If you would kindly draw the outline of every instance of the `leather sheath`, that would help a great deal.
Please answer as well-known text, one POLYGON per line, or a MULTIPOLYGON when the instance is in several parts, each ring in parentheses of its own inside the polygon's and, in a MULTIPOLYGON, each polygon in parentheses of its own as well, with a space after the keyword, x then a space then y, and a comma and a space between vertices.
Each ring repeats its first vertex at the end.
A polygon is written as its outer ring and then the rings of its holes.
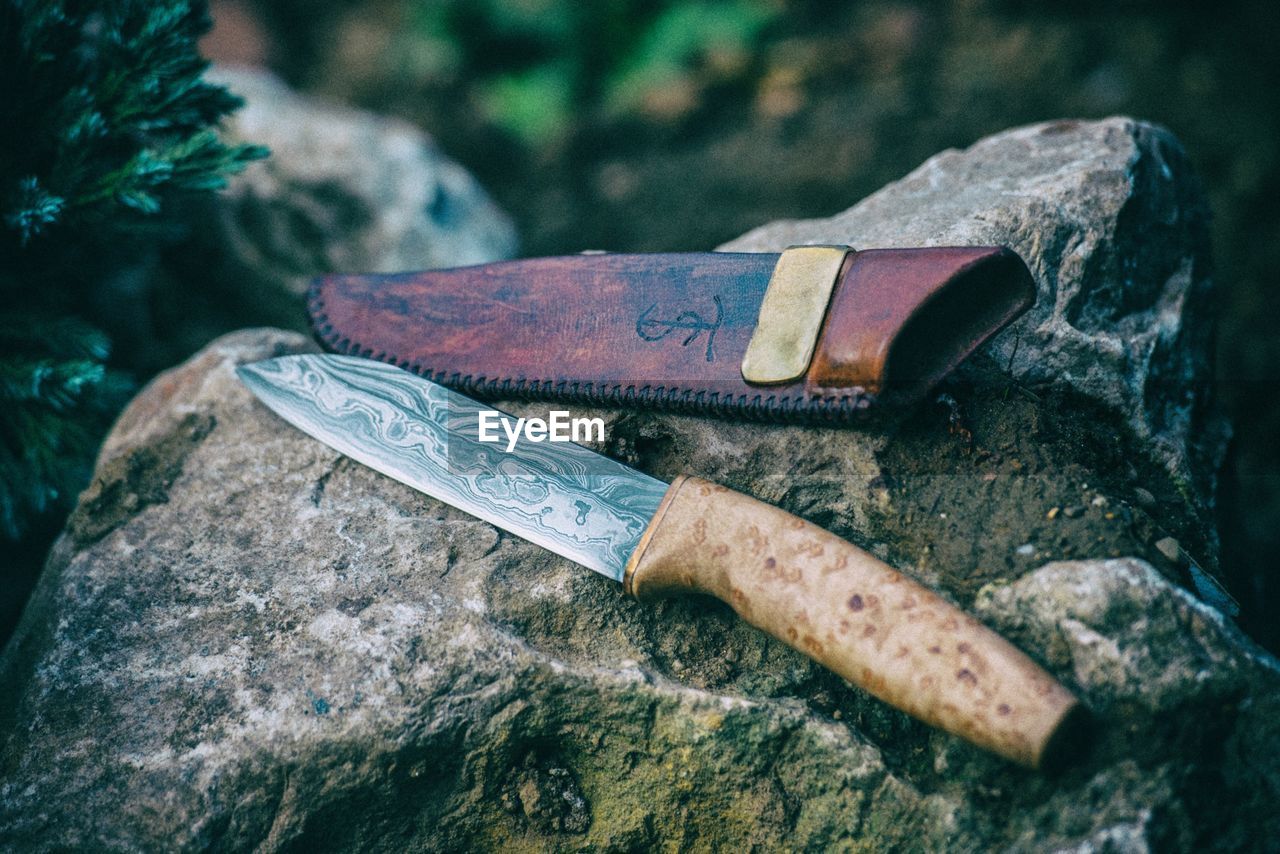
POLYGON ((396 274, 335 274, 315 280, 309 290, 308 309, 315 335, 328 350, 387 361, 474 396, 551 398, 581 403, 635 405, 763 419, 839 421, 917 400, 975 349, 1032 305, 1036 288, 1027 267, 1014 252, 1001 246, 849 250, 837 275, 806 373, 784 383, 750 383, 742 376, 744 360, 779 253, 590 254, 517 260, 460 268, 396 274))

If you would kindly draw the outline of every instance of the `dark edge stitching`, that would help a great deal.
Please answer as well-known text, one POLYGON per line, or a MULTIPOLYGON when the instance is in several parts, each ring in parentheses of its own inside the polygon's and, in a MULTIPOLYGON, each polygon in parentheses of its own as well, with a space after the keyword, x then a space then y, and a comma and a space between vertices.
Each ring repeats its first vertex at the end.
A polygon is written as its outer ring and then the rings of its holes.
POLYGON ((678 413, 726 416, 758 421, 846 423, 865 418, 875 410, 876 396, 859 387, 852 387, 845 396, 817 399, 759 394, 723 396, 717 392, 688 388, 567 380, 532 380, 525 378, 490 378, 432 369, 415 362, 364 346, 339 333, 328 318, 321 290, 324 278, 320 276, 309 284, 306 301, 310 325, 315 335, 325 347, 339 354, 370 358, 397 366, 468 395, 498 399, 558 399, 585 405, 624 406, 651 404, 659 409, 678 413))

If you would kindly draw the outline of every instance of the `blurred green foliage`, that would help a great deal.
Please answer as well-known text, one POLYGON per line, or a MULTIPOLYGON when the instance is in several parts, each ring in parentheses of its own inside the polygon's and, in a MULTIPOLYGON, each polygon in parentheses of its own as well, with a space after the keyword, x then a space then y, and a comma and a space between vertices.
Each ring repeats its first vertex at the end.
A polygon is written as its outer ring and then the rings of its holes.
POLYGON ((210 127, 240 103, 234 95, 201 79, 207 64, 196 51, 196 39, 210 26, 203 3, 184 0, 106 0, 90 4, 61 0, 0 0, 0 465, 0 539, 17 540, 40 518, 65 512, 88 477, 101 436, 124 401, 130 381, 108 367, 109 341, 92 314, 122 270, 141 263, 161 238, 165 205, 175 194, 207 191, 223 185, 224 176, 266 152, 252 146, 225 147, 210 127))
POLYGON ((739 68, 756 45, 765 26, 783 11, 773 0, 610 0, 588 3, 557 0, 448 0, 413 6, 411 38, 420 40, 435 61, 434 71, 438 77, 467 76, 489 118, 533 147, 547 144, 566 131, 582 113, 613 117, 639 113, 680 111, 688 105, 687 91, 709 77, 739 68))

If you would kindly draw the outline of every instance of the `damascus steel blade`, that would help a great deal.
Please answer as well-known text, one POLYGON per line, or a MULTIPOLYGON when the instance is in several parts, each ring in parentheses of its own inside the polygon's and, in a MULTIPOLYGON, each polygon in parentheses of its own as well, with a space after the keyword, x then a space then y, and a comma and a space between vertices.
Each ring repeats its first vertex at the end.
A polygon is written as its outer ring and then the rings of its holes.
POLYGON ((267 406, 300 430, 379 472, 620 582, 625 566, 666 491, 667 484, 576 444, 522 441, 509 453, 505 441, 495 444, 477 441, 479 413, 496 411, 455 392, 396 367, 368 359, 333 355, 285 356, 240 367, 236 370, 247 387, 267 406))

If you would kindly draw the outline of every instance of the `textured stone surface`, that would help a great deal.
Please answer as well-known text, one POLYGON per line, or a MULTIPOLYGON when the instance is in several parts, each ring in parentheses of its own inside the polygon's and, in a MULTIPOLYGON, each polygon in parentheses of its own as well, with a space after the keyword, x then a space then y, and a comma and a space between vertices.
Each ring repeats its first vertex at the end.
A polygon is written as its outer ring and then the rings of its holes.
POLYGON ((725 245, 724 249, 774 251, 791 244, 839 241, 866 248, 923 245, 1009 245, 1029 263, 1040 288, 1036 307, 989 346, 989 353, 1030 386, 1060 381, 1122 413, 1123 420, 1173 474, 1209 497, 1227 440, 1227 428, 1212 400, 1211 321, 1207 204, 1180 143, 1164 129, 1121 117, 1097 122, 1060 121, 1025 127, 989 137, 962 151, 950 150, 936 155, 907 176, 830 219, 781 222, 767 225, 725 245))
MULTIPOLYGON (((1155 795, 1138 813, 1090 837, 1095 850, 1152 850, 1173 849, 1268 850, 1280 832, 1280 814, 1265 805, 1280 793, 1280 663, 1243 636, 1221 613, 1170 584, 1146 563, 1135 558, 1051 563, 1014 583, 983 588, 974 605, 977 615, 1024 647, 1040 650, 1045 662, 1075 685, 1100 720, 1114 725, 1099 727, 1095 754, 1124 756, 1109 773, 1125 777, 1135 770, 1143 777, 1120 785, 1126 794, 1146 789, 1155 795), (1169 801, 1193 806, 1188 812, 1164 809, 1169 801)), ((1077 837, 1046 835, 1034 840, 1037 847, 1077 846, 1077 837)), ((1058 810, 1068 815, 1076 804, 1062 799, 1058 810)))
POLYGON ((501 259, 515 255, 517 241, 513 225, 466 170, 442 153, 429 136, 407 122, 325 103, 296 93, 267 72, 220 66, 209 77, 246 99, 246 105, 225 122, 229 138, 268 146, 273 156, 235 176, 220 200, 209 209, 193 255, 200 267, 186 273, 215 281, 215 286, 237 289, 249 303, 277 322, 302 327, 301 297, 311 276, 334 270, 384 272, 457 266, 501 259))
MULTIPOLYGON (((1097 716, 1095 744, 1058 778, 1030 774, 905 718, 737 620, 727 608, 704 599, 642 605, 624 598, 616 585, 354 464, 275 419, 234 380, 233 364, 313 347, 299 335, 253 329, 219 340, 144 390, 119 422, 0 668, 0 847, 429 848, 627 849, 661 843, 676 847, 1140 850, 1262 849, 1280 831, 1273 805, 1280 790, 1280 695, 1274 663, 1182 587, 1192 580, 1154 544, 1171 535, 1199 561, 1212 557, 1200 501, 1099 402, 1069 386, 1012 383, 999 360, 979 356, 932 402, 868 431, 731 423, 641 412, 608 412, 607 451, 662 478, 691 470, 781 505, 867 547, 984 617, 1078 692, 1097 716)), ((1044 134, 1043 146, 1070 145, 1087 175, 1086 138, 1104 163, 1138 154, 1155 131, 1116 120, 1044 134)), ((1051 207, 1020 227, 1057 234, 1073 221, 1051 207)), ((1100 240, 1088 264, 1114 269, 1124 244, 1100 240)), ((970 179, 991 184, 1009 164, 979 158, 970 179)), ((1185 304, 1183 326, 1205 323, 1185 304)), ((1065 185, 1063 164, 1040 160, 1065 185)), ((811 239, 850 240, 837 230, 811 239)))

